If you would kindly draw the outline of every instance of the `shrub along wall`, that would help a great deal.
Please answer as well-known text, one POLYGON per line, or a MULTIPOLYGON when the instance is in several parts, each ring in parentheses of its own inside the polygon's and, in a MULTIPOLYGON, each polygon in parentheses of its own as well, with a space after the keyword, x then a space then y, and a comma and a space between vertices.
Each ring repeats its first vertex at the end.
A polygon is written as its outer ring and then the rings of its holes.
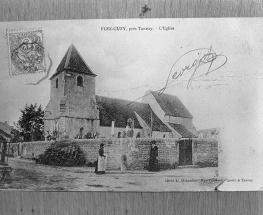
MULTIPOLYGON (((143 170, 147 168, 151 143, 150 143, 151 139, 148 139, 117 138, 119 139, 93 139, 73 140, 71 141, 80 146, 84 153, 88 163, 93 163, 97 160, 99 147, 102 142, 105 146, 105 153, 107 156, 107 170, 143 170)), ((216 139, 195 139, 193 142, 193 164, 203 167, 208 166, 217 166, 218 158, 218 145, 216 139)), ((156 139, 156 143, 158 147, 159 165, 161 169, 175 168, 177 166, 179 159, 179 142, 175 139, 156 139)), ((43 153, 50 146, 52 142, 45 141, 41 142, 37 142, 23 143, 22 150, 22 157, 29 158, 36 157, 43 153)))

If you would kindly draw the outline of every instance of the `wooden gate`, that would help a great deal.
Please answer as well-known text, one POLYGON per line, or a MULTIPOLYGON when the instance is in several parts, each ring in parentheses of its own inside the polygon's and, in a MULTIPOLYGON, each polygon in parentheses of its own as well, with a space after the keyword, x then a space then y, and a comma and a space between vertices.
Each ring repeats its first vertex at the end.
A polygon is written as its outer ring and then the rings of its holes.
POLYGON ((179 166, 188 165, 192 165, 192 140, 190 139, 183 139, 185 140, 180 140, 179 143, 179 166))

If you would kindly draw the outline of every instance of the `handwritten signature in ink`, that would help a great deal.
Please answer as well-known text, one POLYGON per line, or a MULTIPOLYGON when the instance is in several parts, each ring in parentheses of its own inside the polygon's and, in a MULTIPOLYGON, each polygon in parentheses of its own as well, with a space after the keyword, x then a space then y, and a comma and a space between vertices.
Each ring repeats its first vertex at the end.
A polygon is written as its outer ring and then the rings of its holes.
POLYGON ((211 45, 210 48, 201 48, 192 50, 187 52, 177 59, 173 65, 170 71, 165 85, 162 89, 158 90, 159 94, 163 94, 167 87, 170 87, 174 85, 173 83, 181 77, 185 76, 185 79, 188 75, 187 82, 187 89, 191 88, 192 81, 201 77, 206 76, 211 73, 217 70, 225 65, 227 61, 227 57, 221 53, 222 54, 218 54, 212 49, 211 45), (206 65, 206 68, 202 69, 199 68, 201 67, 205 67, 206 65), (186 63, 184 62, 189 62, 190 59, 190 63, 186 63))

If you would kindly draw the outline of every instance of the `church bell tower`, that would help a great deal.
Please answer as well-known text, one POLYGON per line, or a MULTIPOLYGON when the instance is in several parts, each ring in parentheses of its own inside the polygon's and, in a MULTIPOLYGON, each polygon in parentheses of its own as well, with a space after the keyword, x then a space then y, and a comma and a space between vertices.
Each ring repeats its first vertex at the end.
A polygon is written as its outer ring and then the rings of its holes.
POLYGON ((85 62, 73 44, 71 45, 62 59, 54 74, 50 79, 51 83, 50 97, 50 101, 45 110, 45 132, 48 128, 50 132, 57 132, 58 137, 66 133, 71 139, 74 138, 81 128, 83 128, 83 132, 96 132, 98 128, 98 112, 96 107, 95 88, 95 78, 96 76, 85 62))

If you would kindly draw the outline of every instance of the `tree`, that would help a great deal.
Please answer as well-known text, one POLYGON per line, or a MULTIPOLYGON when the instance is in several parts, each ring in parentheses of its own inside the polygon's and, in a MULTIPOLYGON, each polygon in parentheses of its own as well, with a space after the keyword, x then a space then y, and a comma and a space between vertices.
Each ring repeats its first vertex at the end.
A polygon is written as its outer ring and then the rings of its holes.
POLYGON ((44 112, 41 105, 37 106, 37 104, 33 105, 32 103, 30 106, 26 105, 24 109, 22 110, 21 111, 22 115, 20 117, 18 121, 15 125, 16 128, 13 129, 13 134, 17 134, 14 136, 22 136, 25 142, 36 141, 44 140, 44 122, 43 120, 44 116, 44 112))
POLYGON ((22 137, 19 131, 16 123, 13 125, 16 127, 12 127, 11 130, 11 134, 12 136, 11 141, 12 143, 21 142, 23 141, 22 137))

